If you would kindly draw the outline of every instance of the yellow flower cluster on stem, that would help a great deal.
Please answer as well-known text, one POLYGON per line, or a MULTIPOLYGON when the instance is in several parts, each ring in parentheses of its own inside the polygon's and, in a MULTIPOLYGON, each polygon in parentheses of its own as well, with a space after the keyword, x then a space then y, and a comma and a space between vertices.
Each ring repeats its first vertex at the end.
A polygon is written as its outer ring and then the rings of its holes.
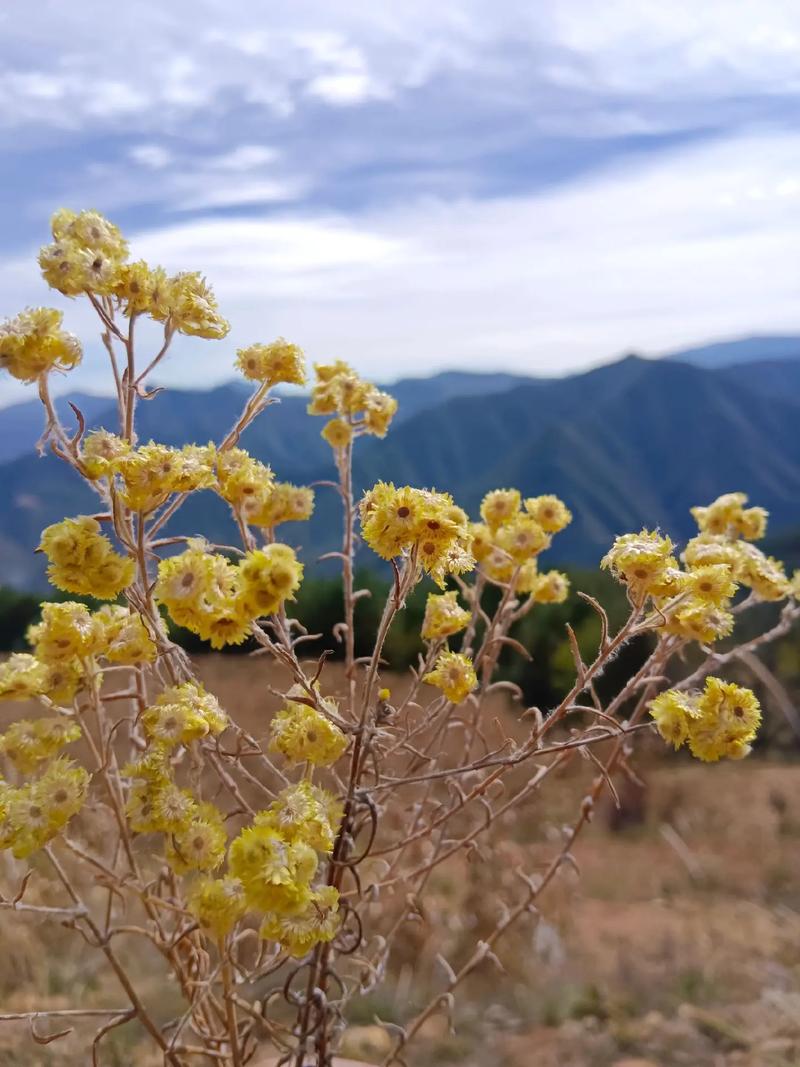
POLYGON ((390 395, 363 379, 345 362, 337 361, 332 364, 314 364, 316 378, 308 410, 310 415, 333 416, 326 424, 322 431, 322 435, 335 451, 346 448, 355 436, 366 434, 383 438, 397 410, 397 401, 390 395))
POLYGON ((55 309, 41 307, 24 311, 15 317, 0 324, 0 370, 5 369, 15 378, 24 382, 31 382, 52 370, 68 371, 81 362, 82 348, 76 337, 61 328, 63 313, 55 309))
POLYGON ((406 555, 423 571, 429 574, 442 589, 447 575, 462 574, 473 569, 475 562, 471 554, 467 514, 456 505, 449 494, 406 487, 395 488, 393 484, 380 482, 365 494, 360 504, 361 527, 364 540, 377 555, 387 560, 406 555))
POLYGON ((166 606, 174 622, 210 642, 213 648, 242 643, 251 632, 253 620, 274 613, 298 590, 304 569, 290 546, 273 543, 247 553, 237 567, 224 556, 210 551, 202 541, 195 541, 183 552, 160 562, 155 590, 156 600, 166 606))
POLYGON ((663 632, 707 645, 730 635, 734 627, 732 600, 740 587, 749 588, 754 596, 764 601, 780 601, 791 595, 791 584, 780 562, 764 555, 749 539, 764 536, 768 514, 761 508, 746 508, 747 498, 743 493, 725 494, 706 507, 693 508, 692 512, 700 527, 700 533, 688 542, 683 554, 684 568, 674 556, 671 539, 647 530, 617 538, 602 564, 626 585, 631 599, 640 606, 649 601, 661 619, 663 632))
POLYGON ((673 690, 664 691, 650 703, 649 710, 662 737, 677 749, 687 742, 693 756, 705 762, 713 762, 722 758, 741 759, 748 755, 761 721, 760 703, 751 690, 709 675, 701 693, 695 695, 673 690))
POLYGON ((531 603, 562 603, 569 593, 569 579, 559 571, 540 573, 538 569, 538 556, 550 547, 553 536, 563 530, 572 520, 571 512, 559 498, 553 495, 545 495, 523 499, 519 489, 498 489, 487 493, 482 502, 480 511, 482 522, 472 523, 470 527, 473 554, 484 577, 495 584, 506 586, 513 582, 513 592, 528 595, 531 603))

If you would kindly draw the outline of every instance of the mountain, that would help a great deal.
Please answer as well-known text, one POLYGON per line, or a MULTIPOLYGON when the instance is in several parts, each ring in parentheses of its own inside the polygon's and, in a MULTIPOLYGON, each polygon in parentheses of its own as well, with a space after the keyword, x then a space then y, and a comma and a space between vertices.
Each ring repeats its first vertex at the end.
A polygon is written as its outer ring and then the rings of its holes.
POLYGON ((715 342, 670 353, 664 358, 710 369, 726 367, 742 363, 752 363, 764 361, 777 361, 800 360, 800 335, 757 335, 748 337, 715 342))
MULTIPOLYGON (((244 381, 233 381, 209 390, 169 390, 169 415, 164 419, 165 406, 154 401, 139 408, 142 420, 140 435, 143 439, 152 436, 169 443, 182 443, 188 440, 207 440, 217 435, 220 426, 235 420, 250 389, 244 381)), ((399 401, 399 409, 395 424, 457 396, 492 395, 532 381, 527 377, 504 373, 477 373, 447 371, 425 378, 408 378, 384 385, 399 401)), ((0 465, 34 451, 43 428, 42 406, 37 398, 0 409, 0 465)), ((68 403, 73 402, 82 412, 89 428, 112 427, 116 421, 116 402, 110 397, 79 393, 56 398, 55 405, 62 422, 72 432, 78 423, 68 403)), ((296 392, 280 396, 280 402, 296 417, 303 414, 307 400, 296 392)))
POLYGON ((780 400, 721 374, 683 364, 630 358, 571 378, 538 382, 485 402, 477 398, 462 398, 447 404, 447 419, 413 418, 388 437, 380 457, 363 449, 357 470, 363 483, 377 476, 415 483, 424 470, 437 487, 455 487, 458 500, 474 513, 483 493, 497 485, 514 485, 525 493, 554 492, 566 499, 576 520, 554 543, 553 558, 579 563, 596 563, 616 534, 656 524, 679 540, 690 536, 694 525, 688 508, 730 490, 741 489, 771 512, 773 530, 800 523, 800 389, 780 400))
MULTIPOLYGON (((676 361, 627 358, 582 374, 560 379, 524 379, 502 392, 446 396, 428 408, 418 395, 384 440, 363 439, 356 452, 355 479, 359 491, 380 479, 450 490, 474 516, 485 491, 498 486, 518 486, 526 495, 553 491, 565 499, 576 517, 572 525, 557 538, 547 559, 595 566, 616 534, 655 525, 681 542, 693 533, 689 508, 725 492, 740 488, 771 512, 770 531, 773 536, 800 528, 800 363, 751 363, 712 371, 676 361)), ((59 517, 95 511, 97 499, 52 456, 27 455, 0 466, 0 581, 24 588, 41 582, 42 560, 31 553, 43 526, 59 517)), ((288 396, 269 408, 244 436, 242 444, 271 465, 280 479, 306 483, 332 478, 330 451, 319 436, 323 420, 306 417, 304 397, 288 396)), ((153 436, 173 444, 214 439, 233 422, 241 405, 241 387, 223 386, 207 393, 167 392, 140 406, 142 439, 153 436)), ((291 544, 301 543, 307 561, 338 546, 341 523, 338 499, 333 491, 320 486, 312 523, 283 527, 282 534, 291 544)), ((175 518, 175 531, 205 534, 222 544, 237 536, 223 503, 209 491, 191 498, 175 518)))
POLYGON ((800 396, 800 359, 794 360, 766 360, 757 362, 736 364, 720 369, 717 373, 725 380, 741 384, 760 393, 778 398, 800 396))

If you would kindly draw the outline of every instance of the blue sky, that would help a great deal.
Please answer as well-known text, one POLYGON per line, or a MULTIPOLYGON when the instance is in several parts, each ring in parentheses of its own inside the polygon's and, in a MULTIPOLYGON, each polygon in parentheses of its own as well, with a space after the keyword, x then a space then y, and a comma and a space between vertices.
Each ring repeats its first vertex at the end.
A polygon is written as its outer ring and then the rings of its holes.
MULTIPOLYGON (((146 0, 120 5, 94 0, 6 0, 0 10, 0 179, 4 193, 0 230, 0 317, 29 304, 64 303, 69 325, 88 342, 85 364, 69 383, 98 391, 105 383, 92 321, 83 306, 49 295, 37 275, 35 251, 47 238, 47 217, 56 206, 97 207, 118 222, 131 238, 133 253, 173 269, 203 269, 234 329, 225 343, 183 342, 161 379, 174 384, 210 384, 228 378, 235 347, 281 334, 303 345, 311 359, 345 358, 376 379, 456 367, 564 373, 633 349, 654 353, 716 337, 800 329, 797 258, 800 234, 800 6, 793 0, 672 0, 667 5, 644 0, 519 0, 368 3, 304 0, 282 5, 251 0, 146 0)), ((22 397, 20 389, 2 380, 0 405, 22 397)))

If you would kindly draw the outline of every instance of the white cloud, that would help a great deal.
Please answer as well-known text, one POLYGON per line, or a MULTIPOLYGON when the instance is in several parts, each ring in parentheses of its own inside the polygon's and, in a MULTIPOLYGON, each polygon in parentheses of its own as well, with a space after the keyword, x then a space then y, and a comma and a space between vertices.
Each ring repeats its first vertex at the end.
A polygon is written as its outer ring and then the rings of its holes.
MULTIPOLYGON (((536 373, 559 373, 593 364, 632 348, 653 353, 720 336, 800 330, 796 253, 800 238, 800 184, 786 180, 800 169, 800 139, 764 135, 720 142, 533 196, 494 200, 428 201, 377 211, 357 222, 339 217, 208 219, 132 235, 132 252, 176 269, 200 269, 209 277, 234 331, 223 343, 181 341, 176 358, 165 366, 162 378, 176 384, 221 381, 231 376, 231 358, 236 346, 282 334, 303 345, 311 359, 349 358, 363 371, 379 379, 452 367, 505 368, 536 373)), ((16 305, 43 300, 32 261, 10 265, 0 275, 16 305)), ((90 316, 75 303, 67 313, 71 329, 95 329, 90 316)), ((97 390, 99 356, 76 380, 97 390)))
MULTIPOLYGON (((29 202, 43 196, 76 206, 93 203, 140 218, 133 253, 209 274, 236 329, 228 344, 191 343, 192 354, 166 366, 174 381, 224 379, 235 344, 279 333, 301 340, 313 358, 342 355, 378 377, 455 365, 556 371, 582 366, 634 346, 654 351, 718 335, 799 328, 800 310, 796 288, 800 138, 788 125, 792 100, 800 94, 800 8, 795 0, 762 0, 758 5, 716 0, 646 4, 638 0, 606 0, 601 18, 586 0, 506 0, 364 4, 297 0, 292 5, 254 5, 251 0, 147 0, 115 8, 112 34, 102 0, 9 2, 14 16, 1 11, 0 126, 7 128, 6 151, 65 151, 52 183, 12 188, 14 222, 51 209, 29 202), (658 136, 662 147, 638 164, 578 146, 573 141, 658 136), (668 147, 665 135, 702 133, 706 142, 692 149, 668 147), (583 181, 546 187, 566 158, 566 174, 585 166, 583 181), (233 207, 250 209, 246 219, 186 218, 233 207), (154 207, 179 222, 158 231, 147 227, 154 207), (566 149, 549 170, 551 145, 566 149), (348 204, 335 216, 320 204, 348 204), (728 130, 711 141, 707 129, 728 130), (497 187, 518 190, 501 199, 497 187)), ((34 266, 0 263, 3 311, 44 299, 34 266)), ((77 380, 96 389, 99 361, 92 348, 77 380)), ((79 305, 64 303, 78 328, 90 325, 79 305)))
POLYGON ((583 0, 500 0, 490 5, 464 0, 435 5, 418 0, 366 8, 355 0, 334 5, 312 0, 268 8, 242 0, 173 0, 168 6, 153 0, 115 7, 113 29, 109 32, 106 3, 92 0, 71 5, 52 0, 31 4, 10 0, 16 9, 4 26, 4 72, 0 77, 1 123, 6 126, 37 122, 64 127, 133 116, 142 130, 177 124, 186 113, 198 114, 236 94, 280 117, 291 114, 300 99, 310 96, 336 107, 416 89, 439 74, 460 78, 465 99, 474 91, 512 99, 515 92, 529 93, 537 82, 594 96, 635 93, 645 98, 668 92, 675 108, 699 97, 783 94, 800 92, 800 8, 794 0, 762 0, 757 4, 686 0, 657 5, 636 0, 606 0, 601 17, 583 0))
POLYGON ((300 187, 294 183, 275 180, 218 180, 203 170, 201 175, 195 174, 174 178, 173 183, 175 194, 172 198, 174 209, 183 212, 190 212, 209 208, 264 204, 291 201, 299 195, 300 187))
POLYGON ((355 105, 371 98, 378 98, 386 94, 377 84, 372 82, 365 72, 319 75, 310 81, 307 88, 309 95, 317 97, 331 104, 339 106, 355 105))
POLYGON ((209 160, 209 164, 224 170, 237 171, 248 171, 260 167, 277 159, 280 153, 273 147, 254 144, 241 145, 229 152, 209 160))
POLYGON ((131 160, 140 165, 155 170, 160 170, 167 166, 173 159, 172 153, 162 146, 155 144, 142 144, 133 147, 128 154, 131 160))

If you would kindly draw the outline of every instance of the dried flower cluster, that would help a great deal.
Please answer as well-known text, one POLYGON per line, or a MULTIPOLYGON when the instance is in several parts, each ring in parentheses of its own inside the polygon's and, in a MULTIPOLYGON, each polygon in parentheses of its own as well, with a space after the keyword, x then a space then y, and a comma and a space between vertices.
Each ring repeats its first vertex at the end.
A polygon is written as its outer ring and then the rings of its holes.
POLYGON ((540 568, 539 558, 573 518, 559 498, 500 488, 485 495, 476 522, 446 492, 378 482, 355 504, 351 457, 360 436, 387 434, 397 403, 342 362, 316 366, 308 412, 328 419, 321 432, 332 451, 343 508, 342 548, 344 691, 336 692, 326 662, 303 657, 304 629, 290 614, 305 568, 293 547, 277 539, 276 527, 312 517, 313 489, 277 481, 270 467, 238 447, 241 434, 269 405, 276 384, 306 384, 304 353, 283 339, 239 349, 235 363, 254 389, 237 422, 219 442, 176 448, 136 439, 136 406, 150 398, 145 380, 167 354, 175 333, 219 339, 229 332, 210 287, 196 271, 174 275, 131 259, 119 229, 96 212, 58 212, 39 260, 44 278, 58 293, 88 299, 99 318, 118 398, 119 426, 68 436, 49 397, 50 375, 77 365, 82 349, 52 308, 27 310, 0 326, 0 365, 19 380, 37 383, 46 418, 43 441, 97 493, 98 513, 66 518, 43 531, 40 546, 56 589, 108 603, 96 610, 77 600, 47 603, 28 635, 31 649, 0 664, 0 700, 38 702, 40 715, 15 722, 0 738, 6 776, 0 782, 0 846, 21 861, 40 853, 64 891, 64 907, 42 909, 25 899, 29 876, 0 905, 65 920, 104 956, 126 999, 95 1034, 90 1056, 98 1065, 103 1038, 135 1018, 172 1067, 200 1061, 242 1067, 266 1044, 292 1067, 329 1067, 346 1022, 347 1004, 382 981, 399 935, 419 912, 432 870, 481 841, 489 851, 502 835, 500 816, 532 799, 551 774, 582 753, 596 771, 569 832, 543 874, 520 873, 518 899, 499 901, 497 925, 457 971, 445 962, 446 981, 434 1001, 392 1032, 386 1065, 408 1063, 406 1047, 432 1013, 452 1010, 452 994, 476 968, 496 962, 495 946, 557 877, 601 793, 626 771, 633 739, 651 720, 664 740, 704 761, 747 756, 761 719, 753 692, 710 673, 786 633, 797 617, 800 583, 753 544, 765 533, 767 514, 735 492, 693 512, 700 529, 679 558, 669 538, 647 530, 618 537, 602 563, 626 587, 630 615, 615 634, 600 603, 588 598, 601 623, 601 643, 588 663, 572 637, 576 680, 555 708, 519 708, 525 732, 484 721, 486 700, 499 688, 522 695, 496 677, 502 650, 525 654, 512 629, 528 613, 566 600, 567 576, 540 568), (256 738, 200 684, 186 655, 169 637, 171 621, 219 648, 252 639, 273 660, 283 703, 256 738), (383 682, 385 637, 414 586, 430 580, 417 667, 397 700, 383 682), (359 540, 391 568, 392 582, 369 657, 355 656, 354 554, 359 540), (164 535, 189 494, 209 489, 227 503, 242 539, 239 547, 212 545, 199 536, 164 535), (154 946, 185 1001, 183 1013, 170 1020, 139 994, 126 966, 126 940, 138 936, 154 946), (652 638, 651 655, 609 701, 600 701, 594 683, 623 646, 643 634, 652 638), (714 649, 753 603, 783 601, 778 622, 745 645, 714 649), (162 348, 143 363, 133 337, 140 316, 163 325, 162 348), (109 892, 102 908, 89 891, 99 883, 109 892))

